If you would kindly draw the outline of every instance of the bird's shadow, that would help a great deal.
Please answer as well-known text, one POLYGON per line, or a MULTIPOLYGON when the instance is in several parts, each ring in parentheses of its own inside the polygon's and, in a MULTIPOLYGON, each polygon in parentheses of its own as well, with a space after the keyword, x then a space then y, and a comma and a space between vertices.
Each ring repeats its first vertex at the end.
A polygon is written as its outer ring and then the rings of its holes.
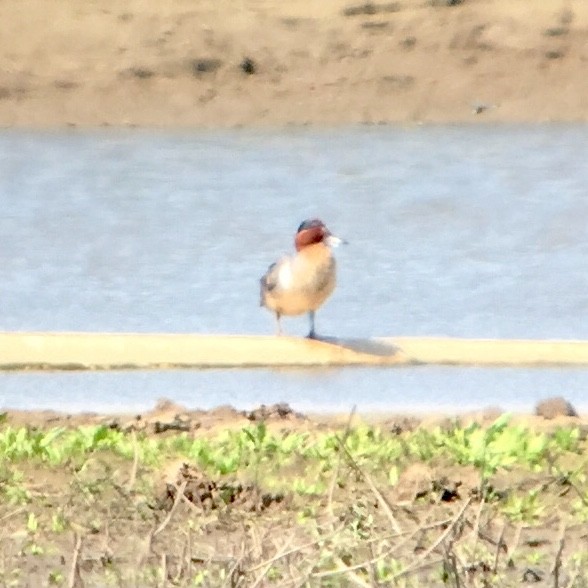
POLYGON ((400 349, 396 346, 390 343, 373 339, 345 338, 334 337, 332 336, 316 335, 311 339, 317 341, 331 344, 349 349, 355 352, 380 356, 385 357, 393 356, 399 353, 400 349))

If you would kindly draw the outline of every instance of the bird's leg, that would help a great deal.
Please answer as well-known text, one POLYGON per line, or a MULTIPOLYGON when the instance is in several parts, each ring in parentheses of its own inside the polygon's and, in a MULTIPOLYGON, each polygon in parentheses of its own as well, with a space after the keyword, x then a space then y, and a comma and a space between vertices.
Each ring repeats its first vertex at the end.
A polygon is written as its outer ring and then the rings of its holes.
POLYGON ((310 330, 308 336, 308 338, 312 339, 316 339, 315 326, 315 311, 309 311, 310 330))
POLYGON ((279 336, 283 335, 283 332, 281 324, 281 314, 278 312, 276 312, 277 333, 278 337, 279 336))

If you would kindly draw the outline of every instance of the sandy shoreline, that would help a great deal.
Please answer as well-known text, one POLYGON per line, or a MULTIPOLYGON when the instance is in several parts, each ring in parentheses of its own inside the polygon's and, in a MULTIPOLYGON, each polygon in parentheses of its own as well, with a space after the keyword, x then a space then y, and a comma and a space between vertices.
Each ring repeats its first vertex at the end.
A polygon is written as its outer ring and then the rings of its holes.
POLYGON ((130 126, 165 128, 274 127, 301 125, 534 122, 588 120, 588 4, 582 0, 466 0, 458 4, 444 0, 361 2, 350 0, 290 0, 286 2, 217 0, 194 3, 178 0, 161 5, 134 1, 111 0, 77 5, 65 0, 8 0, 0 4, 0 20, 5 23, 0 42, 0 127, 39 128, 130 126))

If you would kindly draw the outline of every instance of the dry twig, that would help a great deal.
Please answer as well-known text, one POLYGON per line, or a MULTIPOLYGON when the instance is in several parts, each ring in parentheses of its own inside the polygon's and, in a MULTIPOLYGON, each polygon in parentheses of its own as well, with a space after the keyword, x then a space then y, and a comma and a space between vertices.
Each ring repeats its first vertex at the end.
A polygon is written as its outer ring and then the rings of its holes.
POLYGON ((176 494, 173 505, 168 514, 164 520, 157 529, 152 532, 151 537, 153 539, 158 535, 167 527, 171 520, 181 501, 184 494, 187 483, 187 481, 183 481, 180 486, 176 486, 176 494))
POLYGON ((288 550, 279 553, 267 560, 249 568, 245 572, 249 574, 270 565, 283 558, 311 547, 313 547, 320 543, 330 539, 340 533, 345 526, 341 526, 337 529, 333 530, 328 534, 319 538, 288 550))
MULTIPOLYGON (((341 463, 342 455, 343 454, 339 453, 336 464, 328 491, 327 508, 327 512, 333 517, 333 511, 332 504, 334 492, 336 486, 341 463)), ((338 442, 344 445, 346 442, 351 430, 351 425, 355 412, 356 408, 354 405, 350 412, 346 427, 342 438, 338 442)))
POLYGON ((513 555, 519 544, 522 531, 523 527, 522 523, 517 526, 517 527, 513 541, 511 547, 507 547, 508 560, 513 560, 513 555))
POLYGON ((403 531, 402 530, 396 519, 388 502, 375 485, 369 474, 362 469, 357 463, 357 462, 341 439, 337 437, 337 439, 341 448, 347 457, 352 467, 365 481, 388 517, 393 529, 399 534, 403 531))
POLYGON ((565 523, 562 523, 560 533, 559 532, 558 548, 554 560, 554 562, 551 573, 555 579, 553 584, 554 588, 560 588, 560 572, 562 564, 562 555, 565 544, 565 536, 566 528, 565 523))
POLYGON ((25 511, 25 507, 20 507, 0 517, 0 523, 3 523, 10 518, 11 518, 19 514, 24 511, 25 511))
POLYGON ((160 588, 165 588, 167 584, 167 554, 163 553, 162 552, 161 559, 162 584, 160 588))
POLYGON ((81 577, 79 564, 79 560, 82 544, 82 536, 76 532, 74 533, 75 541, 72 557, 72 561, 70 571, 69 579, 67 584, 68 588, 83 588, 84 583, 81 577))
POLYGON ((261 584, 266 575, 273 565, 274 561, 275 561, 285 556, 285 554, 292 551, 288 548, 292 541, 292 537, 290 537, 282 548, 280 552, 273 558, 267 561, 261 572, 251 586, 251 588, 255 588, 261 584))
POLYGON ((469 497, 462 507, 454 517, 448 527, 429 548, 425 551, 413 562, 400 572, 396 574, 393 579, 396 580, 411 573, 421 565, 438 547, 451 533, 462 518, 472 499, 469 497))
POLYGON ((133 429, 132 434, 132 439, 134 454, 133 462, 127 487, 127 491, 131 492, 134 486, 136 481, 139 459, 139 448, 136 437, 136 433, 133 429))
POLYGON ((503 521, 502 527, 500 533, 496 546, 496 548, 493 566, 493 574, 496 576, 499 562, 500 549, 504 546, 503 539, 506 530, 507 522, 503 521))

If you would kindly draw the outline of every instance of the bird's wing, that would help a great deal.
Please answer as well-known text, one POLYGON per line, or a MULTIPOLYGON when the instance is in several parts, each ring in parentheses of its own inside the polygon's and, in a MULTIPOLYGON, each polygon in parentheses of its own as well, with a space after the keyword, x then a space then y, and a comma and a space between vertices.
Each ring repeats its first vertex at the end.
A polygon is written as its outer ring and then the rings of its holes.
POLYGON ((267 271, 260 281, 260 303, 263 307, 267 294, 276 294, 276 291, 287 290, 291 288, 293 275, 292 260, 289 256, 285 256, 277 262, 270 265, 267 271))
POLYGON ((262 290, 267 291, 271 291, 277 287, 279 280, 279 270, 278 261, 270 265, 267 271, 260 280, 262 290))

